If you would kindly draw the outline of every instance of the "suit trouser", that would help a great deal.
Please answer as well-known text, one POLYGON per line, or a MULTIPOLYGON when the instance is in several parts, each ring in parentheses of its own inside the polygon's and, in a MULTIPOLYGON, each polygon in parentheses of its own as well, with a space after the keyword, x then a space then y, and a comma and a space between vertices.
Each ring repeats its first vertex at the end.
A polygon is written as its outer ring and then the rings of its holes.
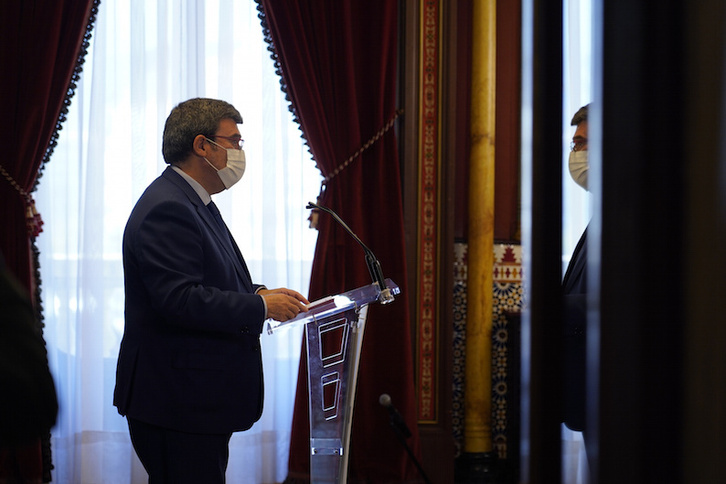
POLYGON ((149 475, 149 484, 224 484, 229 454, 229 442, 232 434, 198 434, 175 431, 146 423, 132 418, 128 418, 129 428, 134 449, 149 475))

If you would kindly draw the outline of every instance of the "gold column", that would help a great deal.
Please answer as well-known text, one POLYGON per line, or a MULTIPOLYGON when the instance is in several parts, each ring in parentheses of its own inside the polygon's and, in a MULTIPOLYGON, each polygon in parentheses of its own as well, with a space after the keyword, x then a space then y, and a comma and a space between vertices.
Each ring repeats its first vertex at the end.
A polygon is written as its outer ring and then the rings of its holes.
POLYGON ((495 124, 496 36, 496 0, 473 0, 471 115, 471 140, 469 198, 466 347, 464 445, 466 453, 486 453, 493 451, 492 434, 492 396, 491 392, 492 346, 493 248, 494 228, 495 124))

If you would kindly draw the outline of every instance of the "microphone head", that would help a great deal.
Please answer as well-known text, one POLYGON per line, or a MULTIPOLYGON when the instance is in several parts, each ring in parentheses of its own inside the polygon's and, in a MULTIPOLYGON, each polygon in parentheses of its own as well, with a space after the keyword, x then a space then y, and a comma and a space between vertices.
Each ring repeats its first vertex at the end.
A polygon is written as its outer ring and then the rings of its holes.
POLYGON ((379 399, 379 403, 383 406, 389 408, 392 404, 391 396, 385 393, 380 395, 379 399))
POLYGON ((392 291, 388 288, 384 288, 386 289, 381 290, 378 301, 382 304, 387 304, 391 302, 395 299, 391 292, 392 291))

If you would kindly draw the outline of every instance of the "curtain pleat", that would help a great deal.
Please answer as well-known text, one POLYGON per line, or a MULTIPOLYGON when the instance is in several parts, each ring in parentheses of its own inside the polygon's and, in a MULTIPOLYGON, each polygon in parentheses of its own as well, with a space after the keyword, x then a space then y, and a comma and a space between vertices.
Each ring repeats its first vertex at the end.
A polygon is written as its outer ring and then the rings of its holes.
MULTIPOLYGON (((402 293, 394 303, 386 306, 374 305, 370 308, 361 358, 350 451, 349 482, 402 482, 416 480, 417 471, 388 424, 388 413, 379 403, 379 395, 388 393, 414 433, 408 444, 418 453, 412 354, 407 296, 401 184, 395 129, 385 130, 397 116, 398 2, 383 0, 313 0, 290 2, 261 0, 261 18, 293 110, 317 164, 326 179, 318 203, 335 211, 379 258, 385 275, 402 287, 402 293)), ((372 283, 361 248, 332 218, 323 213, 318 218, 319 235, 312 272, 310 291, 311 300, 372 283)), ((292 433, 288 482, 309 480, 309 436, 306 362, 302 353, 292 433)))

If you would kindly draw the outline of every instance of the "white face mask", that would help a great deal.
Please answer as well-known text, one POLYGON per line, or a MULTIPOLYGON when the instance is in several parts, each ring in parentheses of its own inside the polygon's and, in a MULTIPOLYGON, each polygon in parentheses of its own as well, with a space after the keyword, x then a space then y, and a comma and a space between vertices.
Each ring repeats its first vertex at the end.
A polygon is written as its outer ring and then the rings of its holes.
POLYGON ((208 159, 204 158, 210 166, 216 170, 219 177, 223 183, 226 189, 230 188, 241 179, 244 174, 246 167, 246 157, 243 149, 227 149, 208 139, 208 141, 227 151, 227 162, 225 167, 221 169, 218 169, 211 164, 208 159))
POLYGON ((574 181, 580 186, 586 190, 588 189, 588 171, 589 167, 588 158, 588 153, 587 149, 582 151, 571 151, 569 157, 569 171, 574 181))

